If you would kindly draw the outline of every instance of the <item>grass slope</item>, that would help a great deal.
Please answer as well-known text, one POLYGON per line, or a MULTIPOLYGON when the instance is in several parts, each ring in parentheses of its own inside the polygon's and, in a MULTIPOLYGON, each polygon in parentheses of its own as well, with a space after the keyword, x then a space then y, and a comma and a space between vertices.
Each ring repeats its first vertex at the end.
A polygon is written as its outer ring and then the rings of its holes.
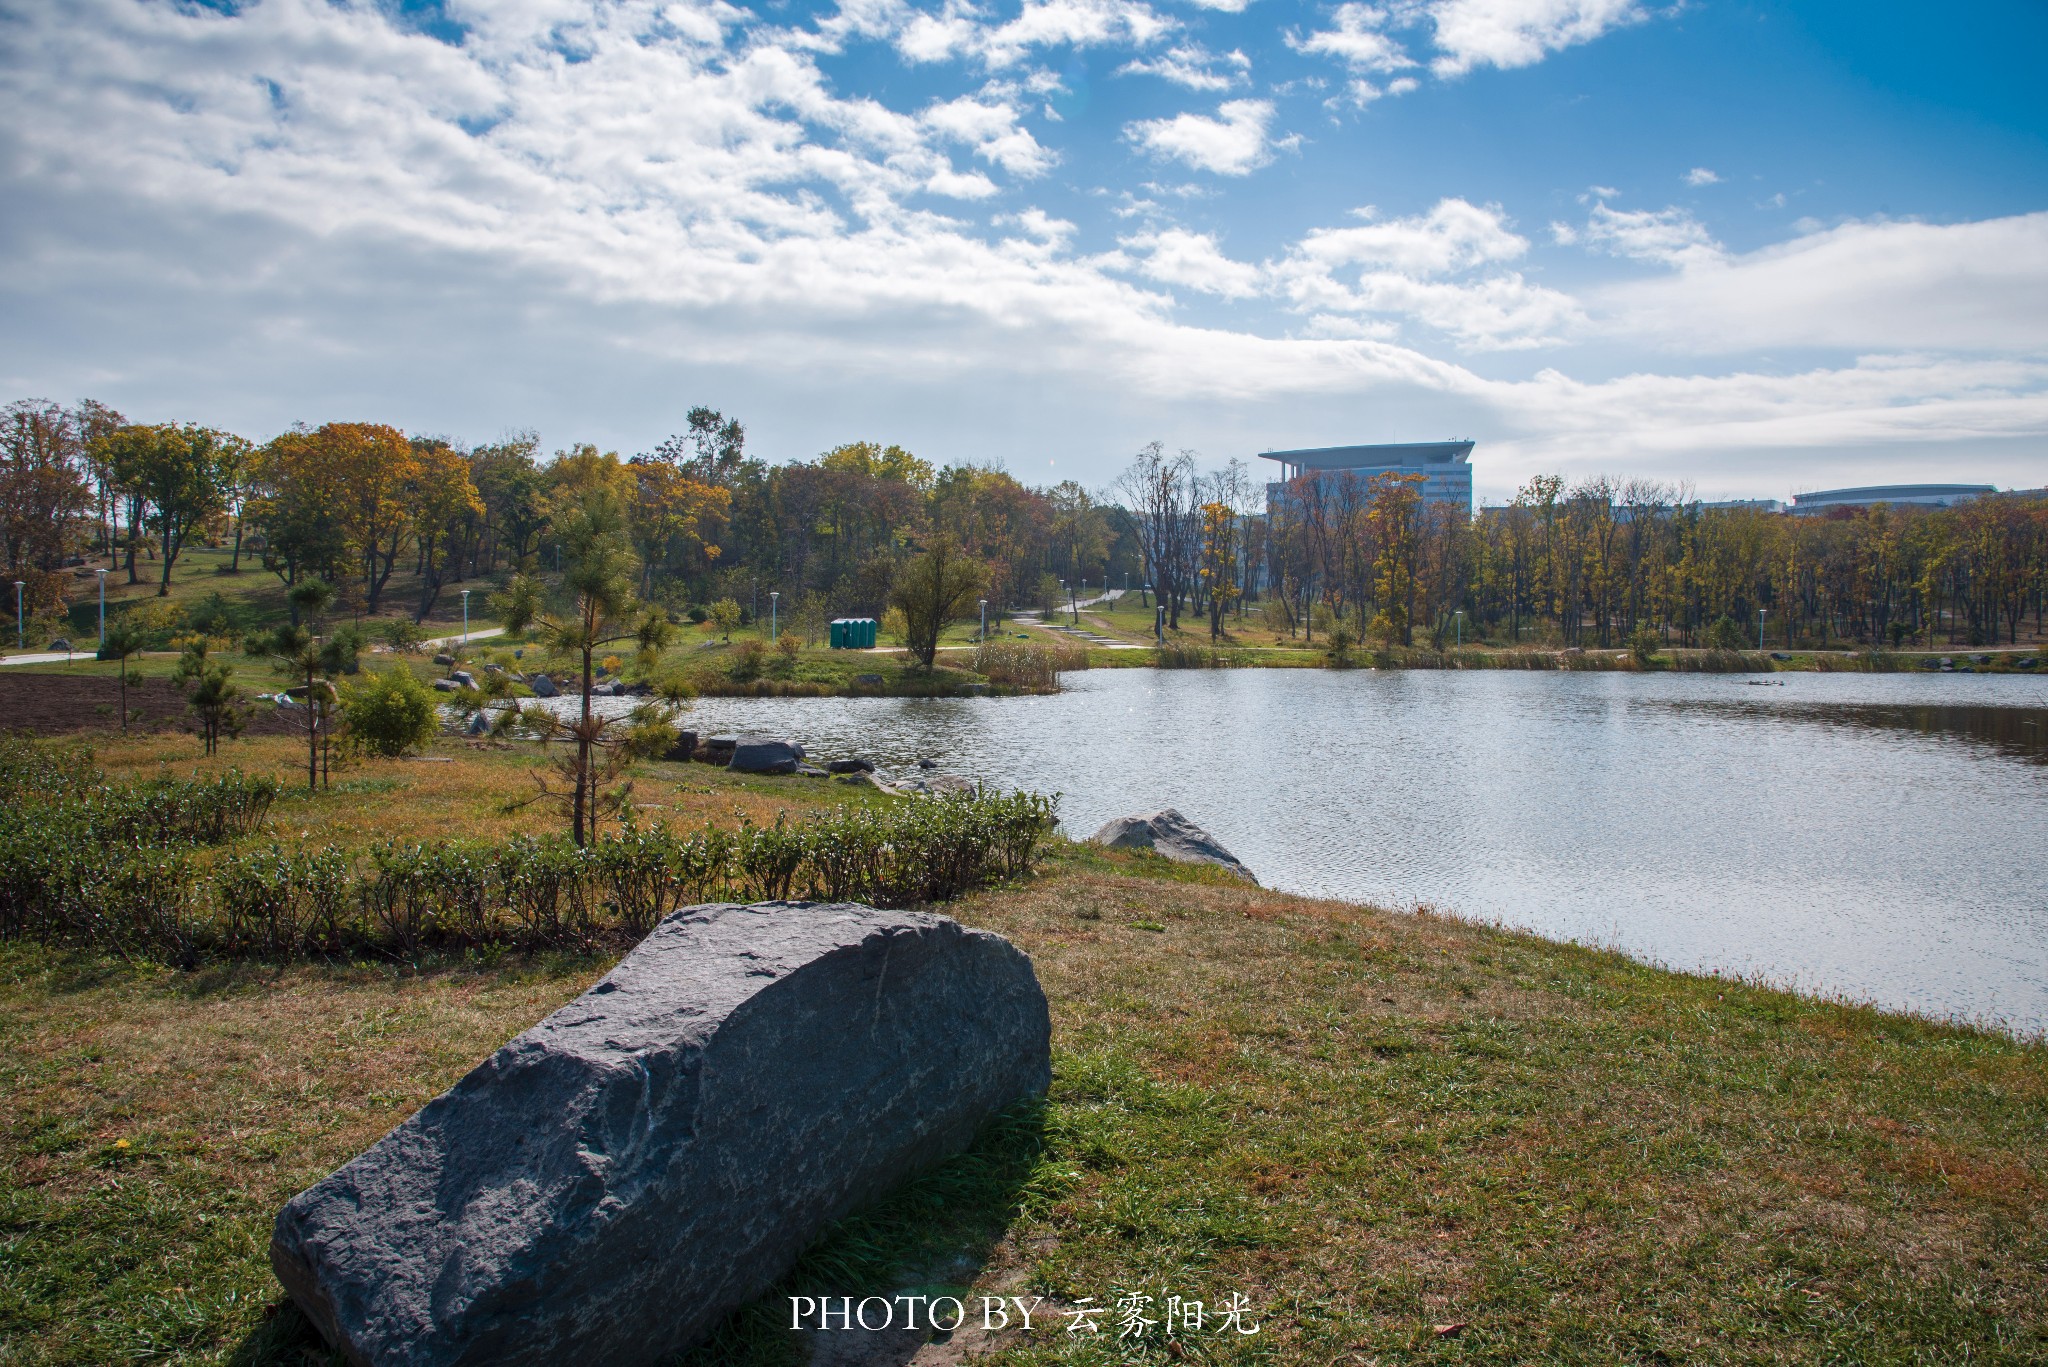
MULTIPOLYGON (((781 1291, 854 1295, 916 1287, 1112 1302, 1126 1294, 1249 1299, 1259 1334, 1087 1338, 1052 1324, 1002 1342, 992 1362, 2029 1362, 2048 1358, 2048 1047, 1646 966, 1612 955, 1466 924, 1267 893, 1151 859, 1067 847, 1041 877, 952 904, 953 915, 1009 935, 1032 955, 1054 1009, 1055 1084, 1044 1107, 1012 1116, 974 1150, 826 1238, 781 1291)), ((219 968, 187 974, 15 945, 0 950, 0 1363, 300 1362, 315 1343, 269 1277, 265 1249, 276 1206, 375 1139, 512 1035, 583 990, 607 965, 579 959, 219 968)), ((280 804, 272 826, 342 840, 502 830, 501 801, 524 783, 524 753, 445 747, 447 763, 362 765, 327 795, 280 804)), ((650 766, 639 793, 683 819, 814 805, 848 791, 812 780, 738 779, 700 766, 650 766)), ((774 1299, 736 1316, 696 1363, 795 1363, 802 1352, 774 1299)), ((162 736, 104 746, 102 763, 139 774, 186 753, 162 736)), ((262 740, 232 748, 245 765, 289 762, 262 740)))

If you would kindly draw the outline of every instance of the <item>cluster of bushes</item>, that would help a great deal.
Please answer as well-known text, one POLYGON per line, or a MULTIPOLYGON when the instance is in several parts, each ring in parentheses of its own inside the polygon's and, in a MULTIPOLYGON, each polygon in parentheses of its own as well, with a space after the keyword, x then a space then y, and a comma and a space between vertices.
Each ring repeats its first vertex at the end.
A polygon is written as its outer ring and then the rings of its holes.
POLYGON ((91 795, 43 804, 55 827, 9 817, 0 832, 0 933, 188 964, 212 957, 289 958, 306 955, 406 955, 423 950, 582 948, 636 939, 676 908, 706 901, 796 899, 903 905, 944 901, 985 882, 1029 871, 1056 822, 1056 800, 1032 794, 946 796, 879 810, 847 809, 794 822, 681 832, 664 825, 632 825, 580 848, 561 836, 426 844, 389 842, 360 851, 275 843, 196 859, 195 851, 249 830, 250 801, 199 795, 256 789, 268 781, 236 778, 236 783, 136 785, 134 802, 172 798, 182 818, 129 825, 129 839, 108 839, 107 815, 131 799, 91 795), (231 818, 200 815, 209 800, 236 809, 231 818))

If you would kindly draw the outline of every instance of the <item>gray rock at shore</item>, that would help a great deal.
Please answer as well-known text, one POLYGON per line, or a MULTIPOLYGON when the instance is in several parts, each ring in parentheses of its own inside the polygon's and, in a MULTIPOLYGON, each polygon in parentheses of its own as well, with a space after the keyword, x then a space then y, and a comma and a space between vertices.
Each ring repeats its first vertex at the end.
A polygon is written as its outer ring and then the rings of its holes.
POLYGON ((881 687, 885 681, 882 675, 875 673, 862 673, 854 676, 852 681, 855 686, 864 687, 881 687))
POLYGON ((693 731, 678 731, 674 742, 662 756, 663 761, 686 762, 693 758, 697 747, 697 733, 693 731))
POLYGON ((804 748, 798 743, 772 737, 746 735, 736 739, 728 765, 730 769, 741 773, 786 774, 795 773, 806 756, 804 748))
POLYGON ((466 734, 472 737, 480 737, 488 734, 492 723, 486 712, 480 709, 472 714, 465 725, 464 730, 466 734))
POLYGON ((436 665, 453 666, 456 662, 454 655, 445 651, 437 653, 433 656, 433 661, 436 665))
POLYGON ((666 1362, 775 1281, 827 1225, 964 1147, 1008 1103, 1044 1092, 1050 1080, 1048 1009, 1028 959, 1002 938, 929 914, 848 905, 696 906, 673 914, 593 989, 511 1042, 359 1157, 291 1201, 277 1217, 271 1252, 276 1273, 310 1319, 353 1362, 425 1367, 581 1363, 619 1367, 666 1362))
POLYGON ((551 676, 543 672, 535 672, 528 676, 526 683, 537 698, 555 698, 558 694, 558 689, 551 676))
POLYGON ((1112 848, 1148 849, 1177 862, 1206 863, 1224 867, 1256 885, 1256 877, 1211 835, 1174 809, 1165 809, 1154 813, 1124 817, 1109 821, 1091 837, 1092 842, 1112 848))
POLYGON ((449 677, 464 688, 475 688, 476 684, 473 674, 466 670, 456 670, 449 677))
POLYGON ((453 678, 434 678, 430 685, 433 690, 444 692, 461 692, 465 686, 453 678))
POLYGON ((862 758, 848 758, 829 761, 825 766, 828 772, 836 775, 874 772, 875 766, 872 761, 862 758))

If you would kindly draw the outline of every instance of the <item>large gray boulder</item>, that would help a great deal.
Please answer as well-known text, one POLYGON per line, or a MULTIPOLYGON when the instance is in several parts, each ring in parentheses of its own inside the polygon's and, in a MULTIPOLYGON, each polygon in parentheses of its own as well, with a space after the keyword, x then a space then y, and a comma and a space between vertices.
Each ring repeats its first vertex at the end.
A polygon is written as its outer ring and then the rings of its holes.
POLYGON ((557 697, 558 689, 552 677, 543 672, 535 672, 528 677, 528 686, 535 696, 543 699, 557 697))
POLYGON ((737 738, 727 766, 734 771, 746 773, 783 774, 795 773, 806 756, 804 748, 798 743, 766 736, 744 735, 737 738))
POLYGON ((985 1122, 1009 1104, 1049 1085, 1049 1012, 1028 959, 1004 939, 936 915, 852 905, 768 904, 695 906, 670 915, 596 986, 504 1047, 359 1157, 291 1201, 277 1217, 270 1256, 280 1281, 326 1337, 356 1364, 648 1364, 665 1362, 775 1281, 827 1225, 967 1145, 985 1122))
POLYGON ((1174 809, 1165 809, 1153 813, 1119 818, 1108 822, 1091 837, 1092 842, 1114 848, 1148 849, 1177 862, 1206 863, 1226 868, 1254 884, 1256 877, 1211 835, 1174 809))

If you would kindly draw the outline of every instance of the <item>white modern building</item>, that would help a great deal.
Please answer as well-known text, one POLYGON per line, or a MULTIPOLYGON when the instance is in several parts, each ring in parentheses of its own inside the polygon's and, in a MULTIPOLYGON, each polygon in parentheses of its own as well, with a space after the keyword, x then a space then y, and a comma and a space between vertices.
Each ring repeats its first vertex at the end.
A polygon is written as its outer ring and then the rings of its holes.
POLYGON ((1978 484, 1914 484, 1904 485, 1859 487, 1794 494, 1790 512, 1805 515, 1820 514, 1836 509, 1853 509, 1879 504, 1945 508, 1980 497, 1997 493, 1995 486, 1978 484))
POLYGON ((1469 440, 1419 443, 1393 443, 1261 452, 1260 458, 1278 463, 1282 478, 1268 485, 1269 504, 1284 498, 1286 482, 1304 476, 1336 478, 1348 474, 1362 482, 1382 473, 1419 474, 1425 478, 1420 488, 1425 505, 1452 504, 1469 516, 1472 506, 1472 472, 1469 462, 1475 443, 1469 440))

